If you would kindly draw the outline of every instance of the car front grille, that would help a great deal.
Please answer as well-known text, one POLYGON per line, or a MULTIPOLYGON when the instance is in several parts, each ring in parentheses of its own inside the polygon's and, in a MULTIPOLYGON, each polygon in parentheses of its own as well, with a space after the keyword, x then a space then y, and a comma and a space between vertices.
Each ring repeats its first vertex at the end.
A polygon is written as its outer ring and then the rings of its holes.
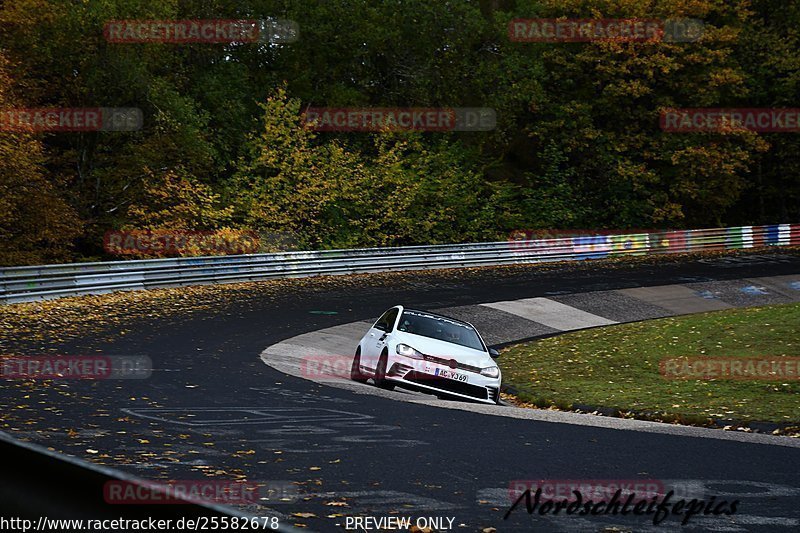
MULTIPOLYGON (((452 359, 443 358, 429 355, 424 355, 424 360, 434 362, 449 367, 452 359)), ((464 364, 459 362, 456 368, 476 373, 480 373, 482 369, 478 367, 473 366, 464 364)))
POLYGON ((429 374, 423 374, 413 371, 405 375, 404 379, 410 382, 437 388, 446 391, 464 395, 481 400, 489 399, 487 387, 479 386, 448 379, 436 377, 429 374))

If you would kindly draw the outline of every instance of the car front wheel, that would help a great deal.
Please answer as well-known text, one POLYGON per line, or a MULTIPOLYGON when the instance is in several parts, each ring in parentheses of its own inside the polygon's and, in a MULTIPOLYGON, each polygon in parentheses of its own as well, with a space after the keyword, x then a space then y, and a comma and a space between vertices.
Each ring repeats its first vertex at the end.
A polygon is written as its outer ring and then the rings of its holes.
POLYGON ((377 365, 374 380, 376 385, 380 388, 387 390, 392 390, 396 387, 394 383, 386 379, 386 375, 388 363, 388 352, 384 350, 380 357, 379 361, 377 365))
POLYGON ((361 351, 359 346, 355 353, 355 354, 351 368, 350 376, 351 380, 363 383, 367 382, 367 377, 363 375, 360 369, 361 363, 361 351))

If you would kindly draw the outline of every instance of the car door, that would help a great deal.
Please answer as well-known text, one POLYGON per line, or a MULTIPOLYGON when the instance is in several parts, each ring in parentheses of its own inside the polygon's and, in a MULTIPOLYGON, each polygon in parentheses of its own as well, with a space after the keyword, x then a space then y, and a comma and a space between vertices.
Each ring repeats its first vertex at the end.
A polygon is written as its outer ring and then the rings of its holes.
POLYGON ((387 337, 392 331, 399 312, 399 308, 392 308, 385 312, 375 323, 371 328, 364 343, 364 349, 362 355, 362 364, 367 367, 373 370, 377 367, 377 363, 381 353, 386 344, 387 337))

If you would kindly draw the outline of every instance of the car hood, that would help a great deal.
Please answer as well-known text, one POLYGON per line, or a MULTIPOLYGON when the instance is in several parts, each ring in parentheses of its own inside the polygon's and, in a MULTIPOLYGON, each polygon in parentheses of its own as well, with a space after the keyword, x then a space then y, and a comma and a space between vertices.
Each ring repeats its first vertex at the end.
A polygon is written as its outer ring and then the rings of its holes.
POLYGON ((398 343, 405 343, 423 354, 450 359, 456 359, 458 362, 472 366, 484 368, 497 365, 492 358, 485 352, 456 344, 431 338, 404 332, 397 332, 395 339, 398 343))

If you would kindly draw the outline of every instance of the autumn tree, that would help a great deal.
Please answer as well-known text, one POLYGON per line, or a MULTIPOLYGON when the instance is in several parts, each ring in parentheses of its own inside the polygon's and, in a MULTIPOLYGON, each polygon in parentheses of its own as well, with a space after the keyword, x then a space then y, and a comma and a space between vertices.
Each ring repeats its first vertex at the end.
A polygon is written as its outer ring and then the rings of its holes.
MULTIPOLYGON (((80 234, 81 226, 76 213, 64 199, 62 183, 47 172, 43 164, 45 157, 41 136, 28 132, 0 131, 0 265, 30 264, 65 261, 71 258, 72 240, 80 234)), ((0 109, 12 109, 21 107, 21 101, 15 97, 11 74, 14 67, 0 50, 0 109)))

